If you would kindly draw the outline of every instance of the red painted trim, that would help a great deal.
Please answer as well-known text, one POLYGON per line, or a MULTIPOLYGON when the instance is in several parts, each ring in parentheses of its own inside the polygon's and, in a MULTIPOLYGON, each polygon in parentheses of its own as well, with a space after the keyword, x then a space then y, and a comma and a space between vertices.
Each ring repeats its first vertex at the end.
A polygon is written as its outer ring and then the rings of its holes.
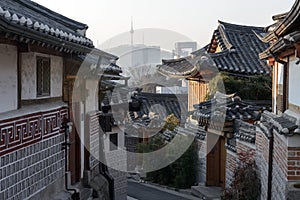
POLYGON ((61 121, 63 117, 68 117, 68 110, 65 106, 64 108, 55 109, 43 112, 38 112, 17 117, 3 120, 0 121, 0 156, 1 156, 14 151, 36 143, 41 141, 58 135, 64 133, 64 130, 60 128, 61 121))

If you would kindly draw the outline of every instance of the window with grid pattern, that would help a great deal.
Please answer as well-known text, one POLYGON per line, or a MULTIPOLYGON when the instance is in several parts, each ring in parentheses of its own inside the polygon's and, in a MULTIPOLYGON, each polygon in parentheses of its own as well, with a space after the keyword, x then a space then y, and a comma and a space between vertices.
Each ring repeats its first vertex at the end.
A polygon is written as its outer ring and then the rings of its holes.
POLYGON ((37 57, 37 95, 38 97, 43 96, 50 96, 50 83, 51 77, 50 62, 50 58, 42 57, 37 57))

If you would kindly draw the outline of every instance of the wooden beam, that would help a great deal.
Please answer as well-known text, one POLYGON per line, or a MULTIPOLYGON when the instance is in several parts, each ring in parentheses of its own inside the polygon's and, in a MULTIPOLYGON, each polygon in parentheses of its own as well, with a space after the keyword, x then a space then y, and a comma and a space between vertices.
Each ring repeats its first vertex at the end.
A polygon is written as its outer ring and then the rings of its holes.
POLYGON ((270 66, 274 66, 275 62, 275 58, 273 57, 269 57, 268 60, 267 64, 270 66))
POLYGON ((289 49, 288 49, 280 54, 279 57, 282 58, 288 57, 294 55, 295 55, 295 49, 293 48, 289 49))
POLYGON ((296 43, 295 46, 295 54, 297 58, 300 58, 300 43, 296 43))
POLYGON ((208 131, 207 129, 208 133, 216 134, 214 135, 224 136, 224 132, 222 131, 217 130, 209 128, 208 127, 208 131))

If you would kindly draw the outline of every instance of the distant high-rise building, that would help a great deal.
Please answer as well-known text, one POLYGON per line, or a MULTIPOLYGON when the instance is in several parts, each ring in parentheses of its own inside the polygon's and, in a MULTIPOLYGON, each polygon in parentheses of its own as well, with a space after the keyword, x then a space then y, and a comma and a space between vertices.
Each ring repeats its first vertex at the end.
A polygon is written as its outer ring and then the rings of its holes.
POLYGON ((190 53, 197 50, 197 42, 179 42, 175 43, 174 57, 178 57, 176 58, 188 56, 190 53))

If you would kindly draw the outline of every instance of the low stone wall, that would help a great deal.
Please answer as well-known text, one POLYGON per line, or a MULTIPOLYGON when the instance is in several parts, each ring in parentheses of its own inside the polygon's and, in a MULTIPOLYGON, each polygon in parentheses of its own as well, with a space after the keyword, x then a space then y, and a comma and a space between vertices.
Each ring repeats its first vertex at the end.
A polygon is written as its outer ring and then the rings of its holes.
POLYGON ((237 157, 236 153, 229 150, 227 150, 226 161, 226 187, 229 187, 233 180, 234 174, 234 172, 237 166, 237 157))
POLYGON ((257 146, 256 154, 256 163, 258 167, 259 173, 260 171, 261 189, 261 200, 266 199, 267 199, 268 185, 268 171, 269 153, 268 155, 269 149, 269 140, 265 134, 258 128, 257 127, 256 140, 256 148, 257 146))

